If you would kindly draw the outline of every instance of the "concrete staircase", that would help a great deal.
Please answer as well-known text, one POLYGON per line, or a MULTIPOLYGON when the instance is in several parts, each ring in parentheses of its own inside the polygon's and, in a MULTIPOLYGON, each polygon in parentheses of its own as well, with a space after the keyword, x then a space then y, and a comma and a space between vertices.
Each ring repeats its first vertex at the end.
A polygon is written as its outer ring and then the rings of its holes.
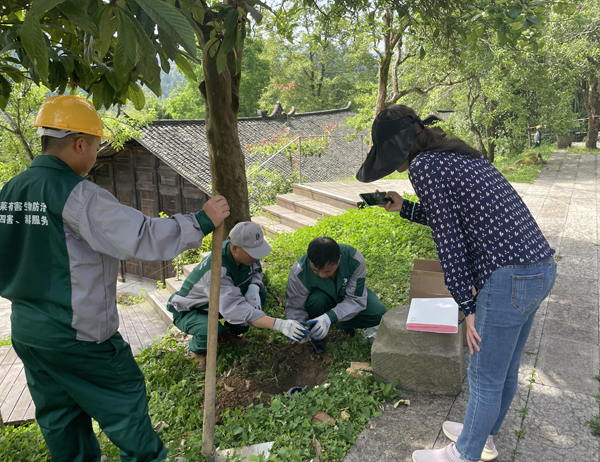
POLYGON ((274 237, 279 234, 293 232, 300 227, 314 225, 317 219, 329 216, 336 216, 342 214, 345 210, 358 208, 358 203, 352 200, 333 193, 317 189, 308 185, 300 184, 294 184, 293 193, 277 196, 276 205, 267 206, 263 207, 263 216, 252 217, 252 221, 260 225, 267 235, 274 237))
POLYGON ((166 288, 164 289, 156 290, 148 294, 148 302, 160 316, 162 320, 166 323, 168 327, 171 327, 173 318, 171 313, 167 310, 166 306, 169 299, 172 294, 180 289, 185 279, 197 265, 197 263, 183 266, 183 275, 178 278, 176 277, 166 279, 166 288))

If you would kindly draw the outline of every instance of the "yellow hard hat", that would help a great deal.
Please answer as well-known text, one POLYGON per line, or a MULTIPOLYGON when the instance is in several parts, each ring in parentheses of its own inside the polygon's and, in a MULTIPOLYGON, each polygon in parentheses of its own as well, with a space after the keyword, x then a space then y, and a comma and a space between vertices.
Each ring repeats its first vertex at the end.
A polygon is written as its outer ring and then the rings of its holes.
POLYGON ((542 125, 538 125, 534 127, 537 129, 541 129, 542 127, 542 125))
MULTIPOLYGON (((33 126, 53 129, 61 131, 67 134, 71 134, 68 132, 89 134, 100 137, 104 139, 113 139, 104 135, 102 121, 96 110, 91 102, 83 97, 71 95, 57 95, 45 99, 38 110, 33 126)), ((50 133, 44 133, 52 136, 50 133)))

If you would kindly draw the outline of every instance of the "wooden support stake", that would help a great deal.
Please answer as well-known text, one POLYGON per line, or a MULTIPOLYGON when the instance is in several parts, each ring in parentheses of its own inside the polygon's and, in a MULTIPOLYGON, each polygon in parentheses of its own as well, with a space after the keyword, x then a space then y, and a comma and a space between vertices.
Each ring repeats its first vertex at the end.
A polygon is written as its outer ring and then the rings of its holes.
POLYGON ((222 222, 213 233, 211 264, 211 279, 209 301, 208 328, 207 349, 205 383, 205 394, 203 424, 202 454, 211 457, 214 453, 215 400, 216 394, 216 366, 218 333, 219 311, 219 301, 221 281, 222 255, 222 248, 224 224, 222 222))

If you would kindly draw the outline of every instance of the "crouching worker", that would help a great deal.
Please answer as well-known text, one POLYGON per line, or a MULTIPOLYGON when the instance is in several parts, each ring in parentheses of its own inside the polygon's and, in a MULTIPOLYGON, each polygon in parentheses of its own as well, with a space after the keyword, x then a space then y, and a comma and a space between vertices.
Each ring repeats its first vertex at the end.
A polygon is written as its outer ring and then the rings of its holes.
POLYGON ((382 317, 387 311, 374 292, 365 286, 366 264, 363 255, 356 249, 348 245, 338 245, 336 241, 328 237, 317 237, 309 244, 307 254, 298 259, 291 270, 286 287, 286 317, 312 326, 309 336, 316 354, 325 352, 325 338, 332 323, 336 324, 348 333, 353 334, 355 328, 365 328, 378 326, 382 317))
MULTIPOLYGON (((219 318, 224 318, 226 323, 218 325, 218 336, 221 341, 223 336, 234 339, 249 330, 249 326, 271 329, 281 332, 292 341, 301 342, 309 332, 297 321, 279 319, 266 316, 262 309, 267 294, 263 282, 263 274, 259 259, 268 255, 272 249, 264 239, 262 229, 253 222, 240 222, 232 229, 227 240, 223 242, 220 298, 219 305, 219 318)), ((170 297, 167 307, 173 315, 173 323, 182 331, 193 336, 189 343, 192 359, 196 364, 197 369, 202 371, 206 370, 206 358, 208 331, 208 316, 211 273, 211 255, 203 259, 184 281, 181 289, 170 297)))

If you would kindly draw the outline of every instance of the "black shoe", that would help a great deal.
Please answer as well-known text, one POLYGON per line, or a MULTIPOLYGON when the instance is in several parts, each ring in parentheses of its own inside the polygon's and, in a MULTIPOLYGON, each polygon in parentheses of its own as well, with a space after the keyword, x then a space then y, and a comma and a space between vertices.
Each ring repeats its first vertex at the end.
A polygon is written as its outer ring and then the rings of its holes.
POLYGON ((325 339, 319 340, 310 339, 315 354, 319 355, 325 353, 326 351, 326 341, 325 339))
POLYGON ((355 329, 356 328, 350 327, 352 328, 348 328, 342 329, 343 334, 346 335, 351 336, 349 337, 354 337, 356 332, 355 329))

